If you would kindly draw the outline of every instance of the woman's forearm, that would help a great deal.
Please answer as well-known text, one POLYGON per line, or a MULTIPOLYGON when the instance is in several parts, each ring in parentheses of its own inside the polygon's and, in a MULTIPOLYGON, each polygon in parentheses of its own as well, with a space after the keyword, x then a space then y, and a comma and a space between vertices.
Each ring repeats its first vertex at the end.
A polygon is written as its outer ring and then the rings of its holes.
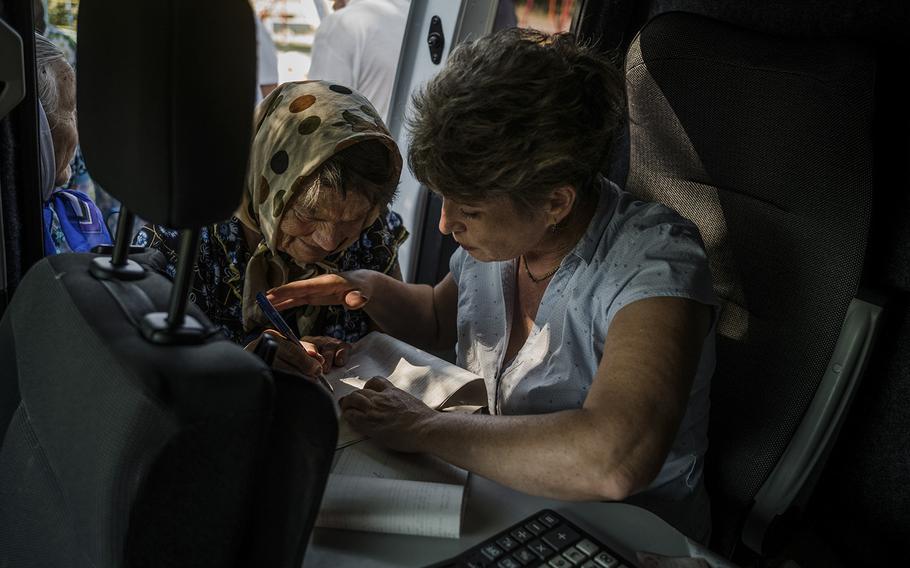
POLYGON ((527 493, 564 500, 621 500, 642 487, 642 480, 624 469, 623 463, 629 458, 628 445, 601 429, 587 411, 579 409, 540 415, 512 416, 485 416, 450 413, 438 413, 422 426, 417 447, 421 451, 434 454, 444 460, 488 478, 527 493))
POLYGON ((368 300, 364 310, 378 327, 384 332, 408 343, 423 349, 434 349, 438 347, 439 327, 434 306, 434 288, 428 285, 408 284, 379 272, 363 270, 357 270, 350 277, 358 283, 368 300))

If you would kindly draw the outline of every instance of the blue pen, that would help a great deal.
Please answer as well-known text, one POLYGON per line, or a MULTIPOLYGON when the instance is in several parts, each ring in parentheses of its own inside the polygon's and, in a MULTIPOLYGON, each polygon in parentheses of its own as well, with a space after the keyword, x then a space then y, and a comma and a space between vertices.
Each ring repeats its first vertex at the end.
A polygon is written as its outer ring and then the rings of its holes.
MULTIPOLYGON (((277 310, 267 298, 263 292, 260 292, 255 295, 257 303, 264 314, 276 329, 280 333, 290 340, 300 345, 300 340, 277 310)), ((321 372, 316 377, 322 385, 330 391, 334 393, 334 389, 321 372)))

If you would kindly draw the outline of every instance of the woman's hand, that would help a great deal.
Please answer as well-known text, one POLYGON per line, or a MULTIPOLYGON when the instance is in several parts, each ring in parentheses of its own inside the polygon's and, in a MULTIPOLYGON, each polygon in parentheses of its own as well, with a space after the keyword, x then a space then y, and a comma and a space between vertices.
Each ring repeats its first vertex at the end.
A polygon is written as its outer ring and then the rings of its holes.
POLYGON ((365 383, 363 388, 344 397, 340 400, 342 416, 354 429, 378 441, 391 449, 404 452, 413 452, 424 451, 420 444, 420 435, 427 424, 437 413, 417 398, 396 387, 385 378, 374 377, 365 383))
MULTIPOLYGON (((313 376, 322 372, 326 357, 320 355, 319 350, 314 343, 302 341, 298 344, 272 329, 267 329, 260 336, 246 346, 244 349, 253 353, 262 339, 263 335, 267 333, 274 337, 278 346, 272 366, 279 370, 313 376)), ((334 359, 337 353, 337 349, 333 354, 334 359)))
POLYGON ((320 336, 306 336, 301 339, 301 344, 308 353, 317 359, 322 359, 322 372, 328 372, 334 367, 339 367, 345 364, 351 345, 341 340, 332 337, 320 336))
POLYGON ((303 305, 342 305, 349 309, 362 309, 369 300, 371 294, 370 283, 370 275, 374 272, 369 270, 356 270, 337 274, 328 274, 289 283, 269 290, 266 295, 275 308, 280 311, 303 305))

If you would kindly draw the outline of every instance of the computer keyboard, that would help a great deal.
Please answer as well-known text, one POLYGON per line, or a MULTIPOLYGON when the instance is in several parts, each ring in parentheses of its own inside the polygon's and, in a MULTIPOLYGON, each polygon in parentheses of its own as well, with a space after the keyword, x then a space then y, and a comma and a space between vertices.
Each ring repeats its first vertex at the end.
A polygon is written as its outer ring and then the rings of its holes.
POLYGON ((625 560, 617 553, 554 511, 545 508, 462 553, 456 557, 426 568, 445 568, 449 567, 466 568, 575 568, 631 568, 633 564, 625 560))

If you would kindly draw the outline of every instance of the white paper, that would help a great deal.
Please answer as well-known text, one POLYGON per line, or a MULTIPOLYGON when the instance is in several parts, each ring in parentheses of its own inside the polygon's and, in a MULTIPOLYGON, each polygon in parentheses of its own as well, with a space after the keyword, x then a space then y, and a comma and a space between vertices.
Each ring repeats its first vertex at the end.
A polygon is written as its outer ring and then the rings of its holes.
POLYGON ((316 526, 328 528, 451 538, 459 538, 465 489, 463 485, 456 485, 338 474, 330 474, 316 526))
MULTIPOLYGON (((455 393, 473 381, 483 382, 479 376, 401 341, 380 332, 372 332, 352 346, 346 367, 336 369, 324 375, 333 387, 336 400, 362 387, 372 376, 386 377, 391 383, 419 399, 432 408, 439 408, 455 393)), ((342 420, 340 424, 337 448, 343 448, 367 437, 355 431, 342 420)))
POLYGON ((428 454, 401 453, 387 449, 372 441, 368 441, 336 451, 336 459, 332 468, 332 473, 337 474, 388 479, 398 479, 459 485, 466 485, 468 476, 467 471, 428 454))

